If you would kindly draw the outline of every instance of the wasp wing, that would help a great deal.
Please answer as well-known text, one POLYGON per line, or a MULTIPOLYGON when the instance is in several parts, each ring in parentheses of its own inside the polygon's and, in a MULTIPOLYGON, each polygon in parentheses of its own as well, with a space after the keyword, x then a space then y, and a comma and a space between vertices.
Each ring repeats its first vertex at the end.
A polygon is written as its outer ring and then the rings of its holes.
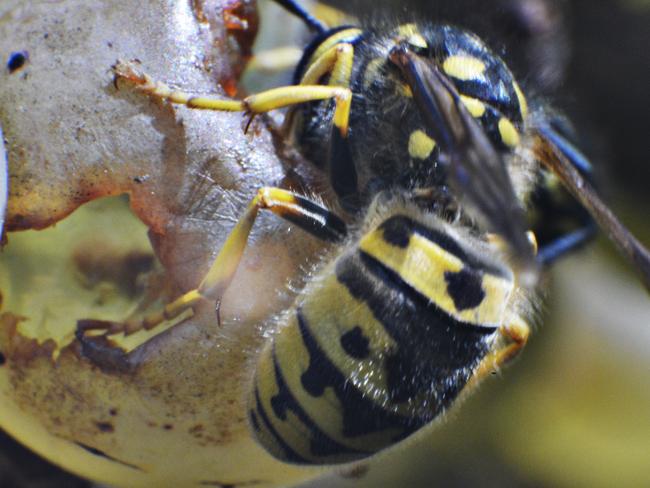
POLYGON ((563 184, 584 207, 619 250, 630 262, 637 271, 646 289, 650 292, 650 253, 617 218, 599 196, 591 184, 584 178, 582 172, 589 168, 585 157, 565 139, 547 124, 539 122, 535 128, 537 135, 534 142, 534 148, 537 158, 559 177, 563 184))
POLYGON ((480 213, 491 229, 505 238, 522 268, 535 272, 536 266, 532 247, 527 237, 524 213, 515 194, 503 157, 495 148, 480 125, 463 104, 455 87, 442 72, 434 60, 420 56, 405 48, 397 48, 391 54, 390 59, 401 71, 413 94, 415 100, 432 135, 441 149, 441 156, 448 165, 451 183, 458 193, 480 213))

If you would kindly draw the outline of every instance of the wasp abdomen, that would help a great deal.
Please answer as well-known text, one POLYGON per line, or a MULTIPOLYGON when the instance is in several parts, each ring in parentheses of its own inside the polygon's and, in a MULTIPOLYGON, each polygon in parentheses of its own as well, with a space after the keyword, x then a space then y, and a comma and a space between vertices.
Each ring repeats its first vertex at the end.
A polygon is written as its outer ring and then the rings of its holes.
POLYGON ((275 337, 262 352, 257 366, 250 406, 251 423, 259 441, 275 456, 289 462, 323 464, 346 462, 366 457, 401 440, 432 420, 454 401, 492 345, 512 286, 510 274, 498 265, 479 259, 447 233, 404 216, 393 216, 364 236, 321 272, 289 312, 275 337), (418 276, 427 277, 427 283, 419 282, 418 276))

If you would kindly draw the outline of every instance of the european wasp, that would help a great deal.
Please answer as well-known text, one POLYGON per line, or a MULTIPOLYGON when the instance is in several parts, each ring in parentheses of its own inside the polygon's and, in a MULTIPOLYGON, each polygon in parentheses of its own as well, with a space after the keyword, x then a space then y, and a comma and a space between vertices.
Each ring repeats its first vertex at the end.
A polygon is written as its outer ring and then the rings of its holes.
POLYGON ((636 264, 646 284, 650 283, 650 255, 607 209, 590 184, 590 166, 558 118, 539 101, 527 98, 503 60, 475 35, 451 25, 407 23, 386 28, 326 27, 294 0, 276 1, 303 20, 315 34, 295 70, 294 84, 234 100, 188 95, 153 80, 132 62, 115 65, 116 81, 127 81, 150 96, 199 109, 243 112, 250 116, 289 106, 284 126, 313 168, 325 175, 333 198, 329 205, 285 189, 264 187, 252 200, 199 286, 143 320, 121 323, 82 319, 76 333, 87 353, 97 360, 110 353, 85 334, 90 330, 128 334, 177 317, 204 299, 216 303, 218 323, 220 300, 235 274, 258 211, 264 208, 306 230, 316 238, 335 243, 334 252, 314 271, 292 306, 273 322, 276 331, 259 354, 250 386, 248 404, 251 429, 262 446, 282 461, 305 464, 336 464, 361 459, 400 441, 435 419, 486 376, 518 355, 529 337, 529 301, 539 270, 584 242, 592 234, 595 220, 636 264), (570 220, 570 231, 548 223, 570 220), (527 213, 533 232, 527 232, 527 213))

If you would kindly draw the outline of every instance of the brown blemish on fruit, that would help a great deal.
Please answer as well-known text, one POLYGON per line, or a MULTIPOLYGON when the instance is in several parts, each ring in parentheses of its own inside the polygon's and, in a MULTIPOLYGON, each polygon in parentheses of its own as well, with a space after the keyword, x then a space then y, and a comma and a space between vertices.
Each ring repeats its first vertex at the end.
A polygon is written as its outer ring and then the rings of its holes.
POLYGON ((77 246, 72 255, 72 260, 83 288, 91 288, 102 282, 109 282, 114 284, 128 296, 134 296, 138 290, 138 276, 151 270, 154 264, 154 257, 152 252, 132 250, 125 252, 102 241, 86 241, 77 246))
POLYGON ((106 433, 111 433, 115 431, 114 426, 112 423, 103 421, 97 421, 96 420, 95 425, 101 432, 106 433))
POLYGON ((36 339, 27 338, 20 334, 17 329, 20 322, 27 320, 27 317, 21 316, 7 312, 0 315, 0 344, 4 344, 4 349, 3 353, 6 359, 10 360, 15 366, 26 366, 36 359, 44 357, 53 362, 53 354, 57 347, 56 342, 51 339, 46 340, 40 345, 36 339))
POLYGON ((368 464, 360 463, 348 468, 338 474, 345 479, 349 479, 358 480, 364 478, 368 473, 370 468, 368 464))

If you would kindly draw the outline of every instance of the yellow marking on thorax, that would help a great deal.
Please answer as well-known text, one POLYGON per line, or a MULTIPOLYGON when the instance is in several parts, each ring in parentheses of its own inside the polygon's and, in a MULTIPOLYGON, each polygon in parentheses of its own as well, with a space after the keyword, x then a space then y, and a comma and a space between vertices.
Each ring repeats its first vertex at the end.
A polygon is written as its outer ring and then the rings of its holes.
POLYGON ((408 152, 411 157, 415 159, 419 159, 423 160, 429 157, 429 156, 436 146, 436 142, 421 130, 415 130, 410 134, 408 145, 408 152))
POLYGON ((519 133, 510 120, 502 116, 498 123, 498 127, 501 138, 505 144, 511 147, 516 147, 519 145, 520 141, 519 133))
POLYGON ((383 57, 378 57, 373 59, 368 63, 364 72, 363 82, 364 88, 368 89, 373 82, 378 78, 380 71, 384 65, 387 60, 383 57))
POLYGON ((528 114, 528 107, 526 98, 522 92, 520 87, 516 81, 513 81, 513 85, 519 103, 521 116, 525 120, 528 114))
POLYGON ((465 266, 460 259, 429 240, 417 234, 411 236, 408 246, 404 248, 394 246, 384 240, 382 231, 376 230, 362 237, 359 247, 397 274, 407 283, 441 309, 458 320, 480 326, 488 326, 495 327, 501 324, 506 304, 513 286, 510 280, 488 274, 483 274, 482 287, 486 296, 477 307, 460 311, 456 309, 454 302, 447 290, 446 272, 457 273, 465 266))
POLYGON ((412 46, 419 48, 426 49, 428 45, 425 38, 422 36, 417 27, 415 23, 401 24, 397 29, 397 33, 399 37, 404 39, 412 46))
POLYGON ((409 85, 405 83, 400 83, 402 84, 398 84, 398 87, 402 96, 409 98, 413 98, 413 93, 409 85))
POLYGON ((480 78, 483 74, 486 68, 484 62, 479 59, 472 56, 460 55, 455 55, 447 58, 443 63, 443 69, 447 75, 460 80, 474 80, 480 78))
POLYGON ((479 100, 475 98, 466 96, 461 94, 460 98, 473 117, 478 118, 482 117, 485 112, 486 108, 484 103, 479 100))
POLYGON ((357 28, 348 28, 350 29, 345 29, 334 34, 323 41, 313 53, 308 64, 309 65, 338 43, 345 42, 353 42, 362 32, 362 30, 357 28))

